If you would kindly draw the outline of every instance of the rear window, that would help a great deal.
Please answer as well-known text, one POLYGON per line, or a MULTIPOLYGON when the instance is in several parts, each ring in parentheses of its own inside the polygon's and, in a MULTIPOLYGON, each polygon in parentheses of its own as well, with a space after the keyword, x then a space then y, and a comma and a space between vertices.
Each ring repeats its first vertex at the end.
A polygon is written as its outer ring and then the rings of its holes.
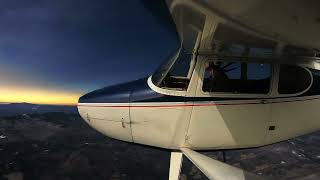
POLYGON ((309 86, 311 82, 311 76, 309 72, 305 69, 301 67, 292 65, 280 65, 280 70, 279 79, 278 90, 279 94, 294 94, 299 93, 307 89, 309 86))

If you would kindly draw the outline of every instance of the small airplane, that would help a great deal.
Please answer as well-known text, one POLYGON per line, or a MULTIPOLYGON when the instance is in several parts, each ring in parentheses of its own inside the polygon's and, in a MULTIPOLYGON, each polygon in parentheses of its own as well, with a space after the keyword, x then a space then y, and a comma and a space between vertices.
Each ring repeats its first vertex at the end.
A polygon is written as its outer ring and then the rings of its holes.
POLYGON ((195 0, 166 0, 166 5, 175 23, 181 45, 179 49, 170 57, 149 77, 100 89, 86 94, 79 99, 78 108, 80 115, 89 125, 103 134, 119 140, 158 147, 172 150, 170 163, 169 180, 179 179, 183 155, 190 159, 209 179, 261 179, 261 177, 200 154, 195 150, 206 150, 250 148, 271 144, 316 131, 320 129, 320 35, 320 14, 318 10, 320 3, 315 0, 304 2, 297 0, 283 0, 275 2, 266 0, 247 0, 240 3, 230 0, 199 1, 195 0))

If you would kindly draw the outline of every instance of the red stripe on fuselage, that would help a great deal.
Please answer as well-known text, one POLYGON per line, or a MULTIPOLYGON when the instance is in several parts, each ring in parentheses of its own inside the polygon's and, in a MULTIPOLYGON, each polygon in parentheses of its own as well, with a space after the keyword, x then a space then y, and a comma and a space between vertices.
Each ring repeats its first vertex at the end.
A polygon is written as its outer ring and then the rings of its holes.
MULTIPOLYGON (((178 107, 192 107, 211 106, 219 106, 238 105, 249 105, 260 104, 285 103, 290 102, 303 101, 319 99, 319 97, 315 98, 306 99, 292 100, 277 101, 271 102, 270 100, 269 102, 265 103, 258 102, 246 103, 229 103, 231 104, 215 103, 197 104, 188 104, 166 105, 134 105, 134 104, 129 106, 129 105, 122 106, 120 105, 110 105, 112 106, 104 105, 99 106, 89 105, 84 105, 78 104, 78 106, 83 107, 88 107, 107 108, 130 108, 128 107, 135 108, 168 108, 173 107, 171 108, 178 107)), ((266 100, 268 101, 268 100, 269 99, 264 99, 266 100)))
POLYGON ((214 106, 237 105, 243 105, 258 104, 262 104, 257 102, 255 103, 247 103, 229 104, 218 104, 214 103, 202 104, 188 104, 170 105, 142 105, 120 106, 106 106, 108 105, 101 106, 83 105, 79 105, 77 106, 84 107, 95 107, 104 108, 130 108, 128 107, 137 108, 159 108, 176 107, 186 107, 203 106, 214 106))

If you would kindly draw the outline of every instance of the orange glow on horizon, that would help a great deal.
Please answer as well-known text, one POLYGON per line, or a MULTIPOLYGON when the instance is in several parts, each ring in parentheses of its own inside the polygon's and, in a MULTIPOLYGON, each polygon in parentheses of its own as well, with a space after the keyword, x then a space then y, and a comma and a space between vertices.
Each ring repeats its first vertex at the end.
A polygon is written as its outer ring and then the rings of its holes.
POLYGON ((79 93, 71 93, 59 91, 45 90, 24 89, 22 88, 11 88, 7 89, 0 89, 0 102, 11 103, 19 103, 23 102, 37 104, 43 104, 62 105, 76 105, 80 96, 83 94, 79 93))

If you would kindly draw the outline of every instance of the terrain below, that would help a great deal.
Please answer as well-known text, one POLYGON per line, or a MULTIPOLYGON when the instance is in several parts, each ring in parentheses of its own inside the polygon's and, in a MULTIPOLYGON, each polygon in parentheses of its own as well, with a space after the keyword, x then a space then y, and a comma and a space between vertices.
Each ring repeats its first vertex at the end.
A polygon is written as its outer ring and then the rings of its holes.
MULTIPOLYGON (((169 164, 170 152, 162 149, 155 148, 133 144, 111 139, 102 135, 91 128, 75 113, 56 112, 54 113, 46 112, 44 113, 34 113, 30 114, 12 115, 0 118, 0 179, 19 180, 25 179, 34 180, 71 180, 75 179, 79 180, 92 179, 96 180, 103 179, 158 179, 160 180, 167 179, 169 164)), ((226 159, 228 163, 259 175, 269 177, 272 179, 296 179, 311 180, 320 179, 320 131, 304 136, 287 141, 263 147, 251 149, 226 151, 226 159)), ((206 179, 202 173, 186 159, 184 161, 181 179, 206 179)), ((214 158, 221 159, 222 153, 218 151, 214 152, 202 152, 214 158)))

